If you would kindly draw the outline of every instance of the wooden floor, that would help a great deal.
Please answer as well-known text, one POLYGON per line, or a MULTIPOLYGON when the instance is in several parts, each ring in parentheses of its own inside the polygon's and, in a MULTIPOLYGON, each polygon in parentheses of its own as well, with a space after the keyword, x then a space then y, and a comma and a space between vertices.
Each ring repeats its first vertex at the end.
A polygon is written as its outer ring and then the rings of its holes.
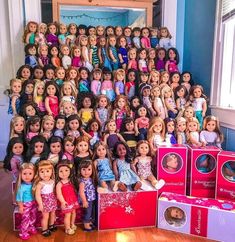
MULTIPOLYGON (((40 233, 31 237, 28 241, 31 242, 37 242, 41 241, 50 242, 152 242, 156 241, 159 242, 176 241, 180 242, 193 241, 210 241, 205 239, 204 239, 173 232, 162 230, 155 228, 134 229, 128 230, 120 230, 100 232, 96 231, 88 233, 87 232, 83 232, 81 226, 78 230, 75 235, 70 236, 65 234, 61 226, 58 231, 48 238, 43 238, 40 233)), ((18 242, 23 241, 18 238, 18 233, 12 230, 12 215, 11 192, 11 176, 4 171, 0 166, 0 242, 18 242)))

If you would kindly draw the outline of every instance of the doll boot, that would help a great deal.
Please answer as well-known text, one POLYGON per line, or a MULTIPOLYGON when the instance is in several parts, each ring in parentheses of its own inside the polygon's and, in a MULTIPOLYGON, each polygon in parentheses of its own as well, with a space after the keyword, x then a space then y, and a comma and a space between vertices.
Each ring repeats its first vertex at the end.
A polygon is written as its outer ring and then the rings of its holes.
POLYGON ((159 180, 159 182, 158 180, 154 186, 157 190, 161 189, 165 184, 165 181, 162 179, 159 180))

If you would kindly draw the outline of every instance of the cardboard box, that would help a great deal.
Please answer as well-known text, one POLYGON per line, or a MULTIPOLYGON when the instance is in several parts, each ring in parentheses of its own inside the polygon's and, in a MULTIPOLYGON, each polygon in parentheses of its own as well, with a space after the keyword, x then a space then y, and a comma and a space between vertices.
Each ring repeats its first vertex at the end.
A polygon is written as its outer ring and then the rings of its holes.
POLYGON ((157 168, 156 172, 156 176, 158 180, 162 179, 166 182, 164 186, 159 190, 159 194, 160 196, 161 192, 166 192, 173 191, 179 194, 186 194, 187 169, 187 146, 181 145, 173 145, 169 146, 163 145, 158 147, 158 149, 156 157, 156 163, 157 168))
POLYGON ((235 235, 234 225, 235 223, 235 203, 228 201, 219 200, 204 198, 188 197, 184 195, 177 194, 171 193, 162 193, 159 199, 158 210, 158 228, 179 232, 192 235, 195 235, 221 241, 228 242, 234 241, 235 235))
POLYGON ((215 192, 216 174, 217 160, 217 156, 220 151, 220 149, 214 146, 200 147, 189 146, 188 149, 188 190, 187 194, 191 196, 210 198, 215 198, 215 192))
POLYGON ((235 201, 235 152, 227 151, 221 151, 218 155, 218 167, 217 172, 216 193, 216 198, 219 199, 225 199, 235 201))
POLYGON ((158 192, 155 190, 151 191, 141 191, 133 192, 135 191, 120 192, 116 192, 98 193, 98 230, 104 230, 125 228, 146 227, 155 227, 157 218, 157 204, 158 192))

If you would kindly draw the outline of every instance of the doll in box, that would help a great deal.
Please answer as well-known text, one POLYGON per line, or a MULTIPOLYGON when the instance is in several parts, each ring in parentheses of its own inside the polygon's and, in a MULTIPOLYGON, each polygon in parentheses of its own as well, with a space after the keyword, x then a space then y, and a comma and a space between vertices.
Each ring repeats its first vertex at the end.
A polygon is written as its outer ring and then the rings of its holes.
POLYGON ((171 226, 176 227, 182 227, 186 220, 186 216, 184 211, 181 208, 177 207, 170 207, 168 208, 167 208, 164 214, 164 216, 168 224, 169 223, 171 226))
POLYGON ((163 166, 166 171, 170 173, 174 173, 178 171, 180 168, 180 164, 178 160, 178 157, 173 153, 168 154, 166 157, 165 157, 163 162, 163 166))
POLYGON ((222 172, 225 178, 230 181, 235 182, 235 162, 233 161, 229 161, 227 162, 223 165, 223 167, 222 172))
POLYGON ((215 166, 215 160, 213 158, 206 154, 199 156, 196 161, 196 166, 199 171, 199 172, 206 173, 207 173, 213 170, 215 166))

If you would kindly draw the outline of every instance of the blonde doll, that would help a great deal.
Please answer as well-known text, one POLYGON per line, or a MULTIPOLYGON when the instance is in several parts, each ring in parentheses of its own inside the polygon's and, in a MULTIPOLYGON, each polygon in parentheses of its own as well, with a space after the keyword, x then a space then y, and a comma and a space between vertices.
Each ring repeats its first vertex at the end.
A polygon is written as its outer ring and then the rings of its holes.
POLYGON ((62 67, 58 67, 57 69, 56 67, 55 74, 55 81, 58 86, 61 87, 65 79, 65 69, 62 67))
POLYGON ((166 86, 168 86, 170 76, 168 72, 167 71, 163 71, 162 73, 161 71, 160 82, 160 88, 162 88, 166 86))
POLYGON ((161 27, 160 30, 160 35, 159 46, 165 48, 167 51, 171 46, 172 48, 171 39, 171 35, 167 27, 161 27))
POLYGON ((97 40, 96 36, 94 35, 90 35, 88 38, 89 46, 90 44, 89 55, 89 62, 92 63, 92 64, 94 68, 98 68, 99 64, 98 51, 98 47, 96 46, 97 40))
POLYGON ((115 72, 114 79, 114 87, 116 95, 120 95, 125 93, 124 87, 125 81, 125 71, 123 69, 119 69, 115 72))
POLYGON ((24 137, 25 123, 25 119, 22 117, 17 115, 15 116, 11 119, 10 128, 10 135, 9 139, 13 138, 14 137, 18 137, 22 138, 24 137))
POLYGON ((72 67, 79 68, 82 66, 81 53, 81 51, 79 47, 77 46, 73 46, 72 50, 71 54, 72 52, 72 67))
POLYGON ((197 119, 198 118, 193 117, 192 118, 188 118, 187 123, 186 133, 188 144, 194 145, 196 146, 200 146, 203 144, 199 141, 199 137, 200 125, 197 119))
POLYGON ((98 41, 102 35, 103 37, 105 33, 105 27, 101 25, 97 25, 99 26, 96 26, 96 30, 98 41))
POLYGON ((50 58, 49 60, 48 53, 48 46, 45 44, 43 44, 39 46, 38 49, 39 58, 38 56, 38 62, 41 67, 43 67, 49 64, 50 58))
POLYGON ((23 37, 23 42, 26 44, 34 44, 35 42, 35 36, 38 26, 39 25, 35 22, 33 21, 29 21, 31 22, 28 22, 25 28, 24 34, 23 37))
POLYGON ((70 235, 74 234, 77 228, 75 224, 76 214, 76 209, 79 208, 76 189, 75 190, 76 184, 76 180, 72 163, 71 163, 67 160, 63 160, 58 163, 58 164, 56 168, 56 182, 57 180, 56 191, 57 197, 60 202, 62 212, 64 215, 64 219, 65 233, 70 235))
POLYGON ((74 84, 68 81, 65 81, 62 86, 61 89, 61 102, 65 101, 70 102, 74 105, 75 105, 76 101, 77 94, 77 90, 74 84))
POLYGON ((35 38, 35 44, 39 45, 46 44, 46 39, 45 35, 47 31, 47 25, 44 23, 40 23, 38 26, 37 32, 35 38))
POLYGON ((161 97, 160 99, 161 91, 161 90, 159 86, 156 86, 151 89, 151 96, 153 104, 152 104, 154 109, 158 115, 158 116, 164 120, 166 118, 166 114, 164 106, 161 97))
POLYGON ((152 118, 150 123, 147 135, 147 139, 149 142, 151 153, 152 155, 156 155, 155 154, 157 150, 157 147, 163 143, 165 139, 165 125, 163 119, 159 117, 155 117, 153 118, 152 118))
POLYGON ((40 80, 36 80, 34 88, 33 96, 33 100, 37 105, 40 111, 45 114, 46 108, 45 110, 44 94, 45 86, 45 82, 40 80))
POLYGON ((183 117, 187 120, 186 121, 190 118, 194 117, 195 115, 194 110, 192 106, 189 106, 185 107, 185 109, 183 113, 183 117))
POLYGON ((153 187, 158 190, 162 188, 164 186, 165 182, 165 181, 161 179, 161 180, 158 181, 154 176, 151 170, 152 159, 151 155, 149 142, 145 140, 142 140, 138 142, 137 147, 137 155, 131 165, 132 170, 139 176, 142 183, 146 180, 150 181, 153 187))
POLYGON ((137 59, 137 49, 135 48, 130 48, 128 52, 128 63, 127 67, 128 71, 130 69, 138 70, 137 59))
POLYGON ((61 59, 62 63, 62 65, 66 71, 71 65, 72 61, 72 60, 70 56, 70 50, 68 45, 64 44, 65 45, 61 45, 60 49, 62 57, 61 59))
POLYGON ((10 84, 10 92, 9 101, 8 114, 16 115, 17 114, 20 112, 20 95, 22 88, 22 81, 19 79, 11 79, 10 84))
POLYGON ((93 67, 90 61, 89 60, 88 40, 88 37, 85 35, 81 35, 79 39, 79 46, 81 50, 81 54, 83 62, 83 66, 87 68, 90 72, 93 70, 93 67))
POLYGON ((154 48, 150 48, 148 51, 148 70, 151 72, 154 68, 155 70, 155 64, 156 54, 156 50, 154 48))
POLYGON ((60 114, 61 114, 65 115, 66 118, 70 116, 70 115, 77 114, 77 110, 75 106, 76 105, 74 105, 69 101, 61 101, 60 106, 60 114))
POLYGON ((164 214, 165 220, 166 218, 167 223, 174 227, 174 228, 181 227, 185 224, 186 218, 186 216, 184 212, 181 208, 172 206, 167 208, 164 214))
POLYGON ((109 57, 111 61, 111 66, 113 71, 116 71, 117 70, 119 66, 119 62, 118 53, 116 47, 116 41, 117 43, 115 35, 111 34, 109 35, 108 36, 107 44, 108 46, 108 51, 109 57))
POLYGON ((186 141, 186 132, 185 134, 186 128, 186 119, 182 117, 176 119, 176 123, 177 139, 177 143, 180 144, 184 144, 188 143, 186 141))
POLYGON ((74 157, 73 154, 75 147, 74 142, 74 138, 70 136, 66 136, 63 140, 63 146, 64 154, 63 152, 62 160, 67 159, 65 160, 69 160, 73 165, 74 161, 74 157))
POLYGON ((70 23, 68 27, 68 35, 66 37, 66 45, 67 45, 71 47, 73 47, 74 43, 75 44, 77 29, 77 25, 74 23, 70 23))
POLYGON ((59 31, 58 40, 60 45, 66 44, 66 38, 67 30, 67 26, 65 24, 61 23, 59 26, 59 31))
POLYGON ((219 121, 217 117, 213 116, 206 116, 203 123, 203 129, 200 133, 200 141, 204 144, 202 145, 211 146, 216 146, 221 149, 221 144, 223 141, 223 135, 220 129, 219 121))
POLYGON ((32 193, 33 179, 34 179, 35 169, 34 165, 31 163, 23 163, 20 167, 19 175, 17 180, 16 189, 16 201, 19 208, 19 212, 21 215, 21 220, 19 236, 22 240, 26 240, 30 238, 30 235, 38 233, 37 232, 37 230, 35 226, 36 221, 37 209, 35 199, 32 193))
POLYGON ((54 223, 56 219, 55 212, 57 208, 57 201, 56 196, 54 192, 55 184, 55 176, 53 164, 48 160, 43 160, 38 163, 37 170, 35 177, 35 180, 33 186, 33 191, 35 194, 35 198, 37 202, 38 206, 38 210, 42 212, 41 226, 42 228, 42 236, 47 237, 51 235, 51 232, 53 232, 57 230, 57 228, 54 223))
POLYGON ((52 132, 54 128, 55 122, 54 118, 52 117, 54 116, 46 115, 44 116, 43 117, 41 127, 41 133, 46 139, 47 140, 52 136, 52 132))
POLYGON ((75 67, 69 67, 66 72, 66 81, 68 81, 72 84, 73 84, 74 87, 76 87, 78 82, 79 76, 78 69, 75 67))
POLYGON ((160 72, 155 70, 151 70, 150 73, 149 79, 149 83, 152 87, 159 86, 160 84, 160 72))

